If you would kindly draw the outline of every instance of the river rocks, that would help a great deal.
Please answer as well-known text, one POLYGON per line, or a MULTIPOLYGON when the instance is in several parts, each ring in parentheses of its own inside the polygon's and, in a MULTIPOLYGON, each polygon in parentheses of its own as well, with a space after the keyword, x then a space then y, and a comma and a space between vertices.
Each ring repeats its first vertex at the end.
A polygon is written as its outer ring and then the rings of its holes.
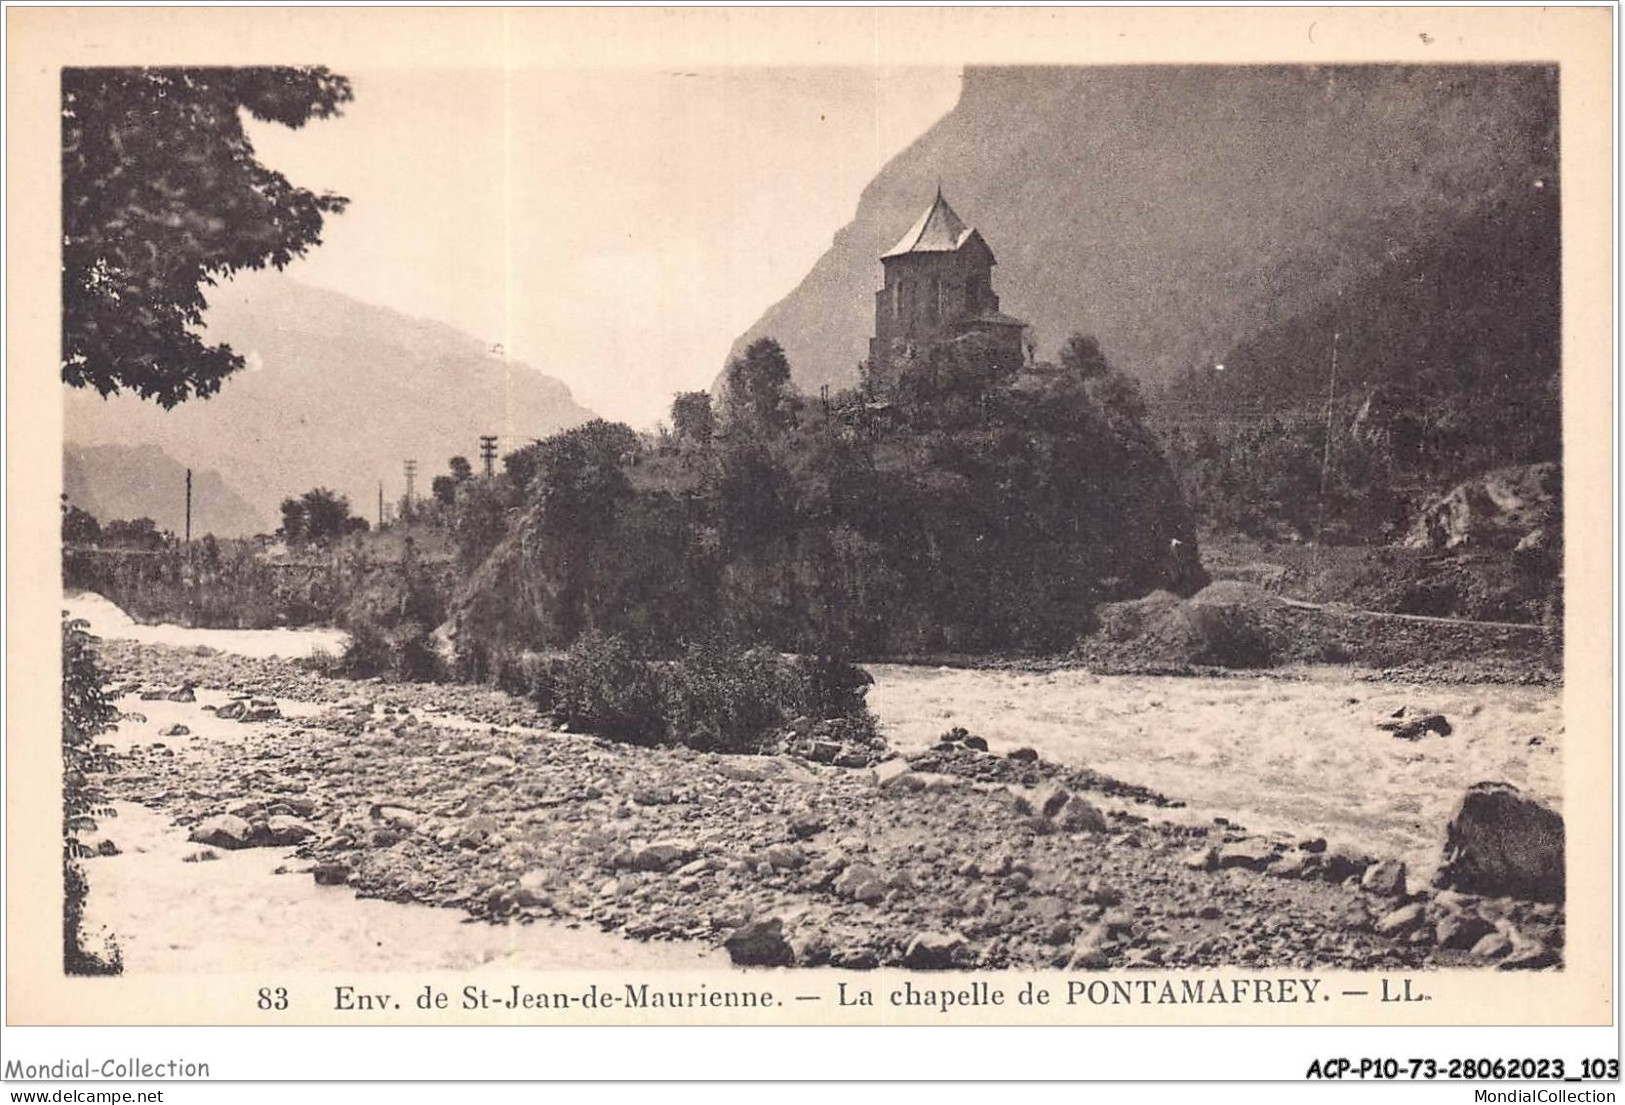
POLYGON ((192 732, 187 725, 176 723, 165 727, 159 731, 159 736, 170 737, 188 736, 192 732))
POLYGON ((1406 936, 1420 928, 1426 921, 1426 909, 1423 903, 1418 902, 1403 906, 1384 915, 1374 926, 1374 931, 1381 935, 1395 938, 1406 936))
POLYGON ((1093 832, 1104 832, 1107 828, 1107 822, 1102 812, 1090 802, 1078 795, 1070 795, 1065 804, 1053 818, 1063 831, 1072 832, 1086 831, 1093 832))
POLYGON ((785 937, 782 919, 776 917, 750 921, 734 930, 723 943, 734 965, 777 967, 794 965, 796 954, 785 937))
POLYGON ((312 870, 314 880, 318 885, 335 886, 342 886, 348 883, 352 874, 351 868, 347 864, 340 862, 325 862, 316 865, 312 870))
POLYGON ((1311 878, 1321 869, 1321 854, 1307 851, 1300 847, 1286 851, 1275 858, 1265 870, 1267 874, 1278 878, 1295 879, 1311 878))
POLYGON ((680 866, 695 858, 699 851, 699 845, 690 839, 670 839, 655 842, 642 847, 631 849, 617 858, 617 865, 644 872, 663 872, 680 866))
POLYGON ((1084 930, 1074 942, 1067 966, 1074 970, 1104 970, 1110 966, 1110 953, 1115 943, 1104 925, 1096 924, 1084 930))
POLYGON ((877 870, 866 865, 858 864, 849 866, 836 878, 832 888, 837 895, 852 901, 872 904, 881 900, 886 895, 886 885, 877 870))
POLYGON ((188 680, 165 696, 168 701, 180 703, 191 703, 196 701, 195 684, 188 680))
POLYGON ((1247 838, 1224 844, 1217 849, 1215 864, 1218 869, 1240 868, 1253 871, 1263 871, 1275 860, 1276 851, 1269 842, 1260 838, 1247 838))
POLYGON ((1440 736, 1450 736, 1453 730, 1448 720, 1441 714, 1412 706, 1403 706, 1378 723, 1377 728, 1390 732, 1398 739, 1417 740, 1430 733, 1440 736))
POLYGON ((481 849, 497 830, 497 822, 493 817, 478 815, 446 827, 437 834, 437 840, 443 844, 453 844, 462 849, 471 850, 481 849))
POLYGON ((807 859, 805 851, 797 846, 780 844, 769 847, 762 858, 771 866, 781 870, 796 870, 806 865, 807 859))
POLYGON ((957 745, 973 751, 987 752, 989 747, 985 739, 977 735, 970 733, 962 727, 955 727, 942 735, 939 739, 939 748, 948 749, 957 745))
POLYGON ((909 762, 901 759, 893 759, 879 764, 873 770, 873 776, 878 786, 883 789, 898 787, 911 775, 911 768, 909 762))
POLYGON ((409 833, 417 831, 423 822, 423 815, 418 812, 399 805, 387 804, 375 804, 368 809, 369 817, 381 821, 390 828, 409 833))
POLYGON ((1007 755, 1007 759, 1022 763, 1035 763, 1040 759, 1037 751, 1029 747, 1022 747, 1010 751, 1007 755))
POLYGON ((108 837, 99 835, 79 840, 80 846, 85 849, 89 856, 100 857, 111 857, 121 854, 121 850, 114 840, 108 837))
POLYGON ((1374 864, 1367 868, 1361 879, 1361 888, 1369 893, 1379 896, 1390 897, 1404 896, 1406 889, 1406 867, 1401 861, 1388 859, 1374 864))
POLYGON ((1181 865, 1187 869, 1199 871, 1213 871, 1218 869, 1219 857, 1219 849, 1212 847, 1205 847, 1186 854, 1180 860, 1181 865))
POLYGON ((188 840, 230 851, 256 847, 289 846, 299 844, 315 835, 315 830, 305 822, 287 815, 278 815, 265 818, 258 816, 263 804, 255 802, 242 802, 233 807, 234 811, 207 818, 191 829, 188 840), (253 815, 253 821, 243 814, 253 815))
POLYGON ((1322 853, 1319 866, 1319 877, 1329 882, 1340 883, 1363 874, 1370 865, 1376 861, 1371 857, 1342 845, 1327 849, 1322 853))
POLYGON ((228 850, 234 850, 252 847, 257 844, 251 824, 244 818, 230 814, 222 814, 203 821, 193 828, 188 837, 190 841, 228 850))
POLYGON ((1556 966, 1559 962, 1558 954, 1540 940, 1523 933, 1513 928, 1509 934, 1510 949, 1497 965, 1499 970, 1535 970, 1556 966))
POLYGON ((1346 902, 1335 914, 1337 920, 1344 929, 1354 932, 1364 932, 1374 929, 1375 920, 1364 902, 1357 899, 1353 899, 1346 902))
POLYGON ((787 831, 792 838, 798 840, 806 840, 823 831, 827 827, 824 819, 815 814, 809 813, 803 813, 792 817, 787 824, 787 831))
POLYGON ((1053 819, 1058 816, 1073 796, 1064 786, 1052 783, 1039 790, 1032 802, 1035 812, 1044 817, 1053 819))
POLYGON ((1104 832, 1107 827, 1105 817, 1097 807, 1061 784, 1051 782, 1035 792, 1012 791, 1015 810, 1026 818, 1025 823, 1029 830, 1039 835, 1047 835, 1059 829, 1068 832, 1085 831, 1104 832))
POLYGON ((909 941, 902 959, 902 966, 919 970, 940 970, 953 968, 965 947, 964 938, 957 934, 934 931, 926 931, 918 934, 909 941))
POLYGON ((1471 950, 1483 939, 1495 931, 1494 926, 1475 913, 1450 912, 1439 918, 1435 927, 1435 941, 1441 948, 1457 950, 1471 950))
POLYGON ((1517 788, 1505 783, 1478 783, 1469 789, 1449 822, 1443 862, 1433 881, 1436 886, 1493 896, 1507 895, 1537 901, 1562 902, 1565 891, 1564 823, 1560 815, 1547 806, 1522 796, 1517 788))
POLYGON ((300 843, 314 835, 314 831, 308 824, 293 817, 279 815, 270 817, 265 824, 265 838, 267 843, 274 846, 294 845, 300 843))
POLYGON ((280 708, 274 699, 256 696, 237 698, 218 708, 215 714, 218 718, 243 722, 262 722, 282 717, 280 708))

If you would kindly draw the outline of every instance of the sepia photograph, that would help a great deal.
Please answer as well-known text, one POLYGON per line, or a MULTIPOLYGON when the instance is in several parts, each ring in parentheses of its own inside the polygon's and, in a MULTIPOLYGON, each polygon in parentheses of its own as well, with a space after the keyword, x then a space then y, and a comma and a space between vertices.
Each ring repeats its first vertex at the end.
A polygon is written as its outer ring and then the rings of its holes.
MULTIPOLYGON (((524 1024, 624 1018, 878 1024, 902 1013, 997 1022, 1033 977, 1053 995, 1050 1024, 1112 1016, 1375 1019, 1401 1013, 1560 1024, 1612 1018, 1611 737, 1572 713, 1570 618, 1607 619, 1610 589, 1571 593, 1575 524, 1612 526, 1611 492, 1565 502, 1574 403, 1607 405, 1609 362, 1572 360, 1566 69, 1556 60, 1047 61, 707 61, 645 53, 636 65, 530 63, 497 53, 391 62, 315 41, 299 54, 125 62, 114 48, 49 70, 55 155, 21 169, 49 182, 59 254, 49 401, 61 452, 11 459, 10 482, 60 474, 57 533, 7 533, 48 550, 58 574, 30 596, 60 623, 61 819, 58 981, 80 998, 252 977, 232 1016, 423 1023, 498 1010, 524 1024), (1580 962, 1603 973, 1590 1003, 1515 1002, 1516 986, 1580 987, 1580 962), (1595 901, 1569 938, 1571 885, 1595 901)), ((1608 720, 1608 687, 1591 685, 1587 718, 1608 720)), ((109 1016, 93 1002, 45 1020, 109 1016)))

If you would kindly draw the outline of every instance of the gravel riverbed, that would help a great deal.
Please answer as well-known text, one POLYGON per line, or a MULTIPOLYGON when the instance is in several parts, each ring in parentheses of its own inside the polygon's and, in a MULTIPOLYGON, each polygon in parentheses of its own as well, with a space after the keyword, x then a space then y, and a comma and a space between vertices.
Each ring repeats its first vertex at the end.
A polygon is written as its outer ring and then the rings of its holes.
POLYGON ((622 745, 554 730, 525 702, 482 688, 333 681, 284 660, 110 639, 101 646, 130 710, 148 716, 125 721, 115 739, 121 769, 106 780, 111 797, 156 809, 197 837, 199 851, 273 842, 298 848, 283 877, 346 885, 363 897, 447 907, 497 925, 567 921, 640 940, 729 945, 736 961, 813 966, 1387 968, 1446 965, 1552 966, 1562 954, 1561 907, 1429 891, 1385 878, 1369 891, 1356 885, 1375 859, 1283 833, 1260 834, 1182 809, 1174 797, 1025 754, 941 745, 865 769, 839 769, 786 756, 741 757, 622 745), (275 700, 279 716, 244 722, 221 718, 237 695, 275 700), (189 682, 197 687, 195 702, 141 701, 141 693, 169 693, 189 682))

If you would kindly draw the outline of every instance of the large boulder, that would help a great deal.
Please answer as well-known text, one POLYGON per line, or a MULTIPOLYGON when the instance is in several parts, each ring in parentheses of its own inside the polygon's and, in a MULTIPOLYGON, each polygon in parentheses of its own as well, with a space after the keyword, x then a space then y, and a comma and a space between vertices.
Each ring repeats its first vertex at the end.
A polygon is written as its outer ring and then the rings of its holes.
POLYGON ((1507 783, 1483 782, 1470 787, 1449 822, 1443 861, 1433 880, 1436 886, 1490 896, 1512 896, 1531 900, 1561 902, 1565 894, 1565 834, 1562 816, 1547 806, 1521 795, 1517 788, 1507 783))
POLYGON ((905 950, 902 962, 905 967, 918 970, 940 970, 953 968, 965 950, 965 941, 959 934, 936 931, 926 931, 918 934, 911 939, 905 950))
POLYGON ((792 966, 795 960, 794 951, 785 937, 782 920, 774 917, 763 920, 752 920, 732 932, 723 943, 733 963, 739 966, 792 966))
POLYGON ((230 814, 223 814, 206 819, 195 826, 189 835, 189 841, 229 850, 249 848, 259 844, 252 825, 244 818, 230 814))

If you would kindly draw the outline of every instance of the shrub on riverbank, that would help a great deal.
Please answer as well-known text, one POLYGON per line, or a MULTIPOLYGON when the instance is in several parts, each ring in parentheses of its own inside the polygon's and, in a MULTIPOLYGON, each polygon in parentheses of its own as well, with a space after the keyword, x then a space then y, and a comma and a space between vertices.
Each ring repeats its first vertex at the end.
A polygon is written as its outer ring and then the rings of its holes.
POLYGON ((755 754, 775 749, 783 732, 798 720, 842 722, 842 732, 872 740, 876 723, 865 702, 870 677, 856 666, 831 657, 788 657, 764 648, 740 649, 718 639, 690 644, 675 661, 640 659, 622 638, 589 631, 562 658, 528 658, 505 667, 511 681, 529 682, 531 697, 563 724, 608 738, 646 744, 672 743, 707 751, 755 754))
POLYGON ((96 831, 98 818, 111 816, 96 778, 113 767, 111 757, 97 738, 114 727, 118 715, 107 689, 108 678, 98 660, 86 621, 66 618, 62 623, 62 731, 63 787, 64 972, 73 975, 105 975, 122 973, 122 958, 116 943, 109 941, 104 953, 89 949, 83 929, 83 913, 88 887, 80 861, 92 853, 80 840, 80 834, 96 831))
POLYGON ((594 632, 583 634, 565 657, 547 666, 532 689, 537 703, 567 725, 613 739, 656 744, 664 730, 659 681, 654 666, 635 657, 623 639, 594 632))

